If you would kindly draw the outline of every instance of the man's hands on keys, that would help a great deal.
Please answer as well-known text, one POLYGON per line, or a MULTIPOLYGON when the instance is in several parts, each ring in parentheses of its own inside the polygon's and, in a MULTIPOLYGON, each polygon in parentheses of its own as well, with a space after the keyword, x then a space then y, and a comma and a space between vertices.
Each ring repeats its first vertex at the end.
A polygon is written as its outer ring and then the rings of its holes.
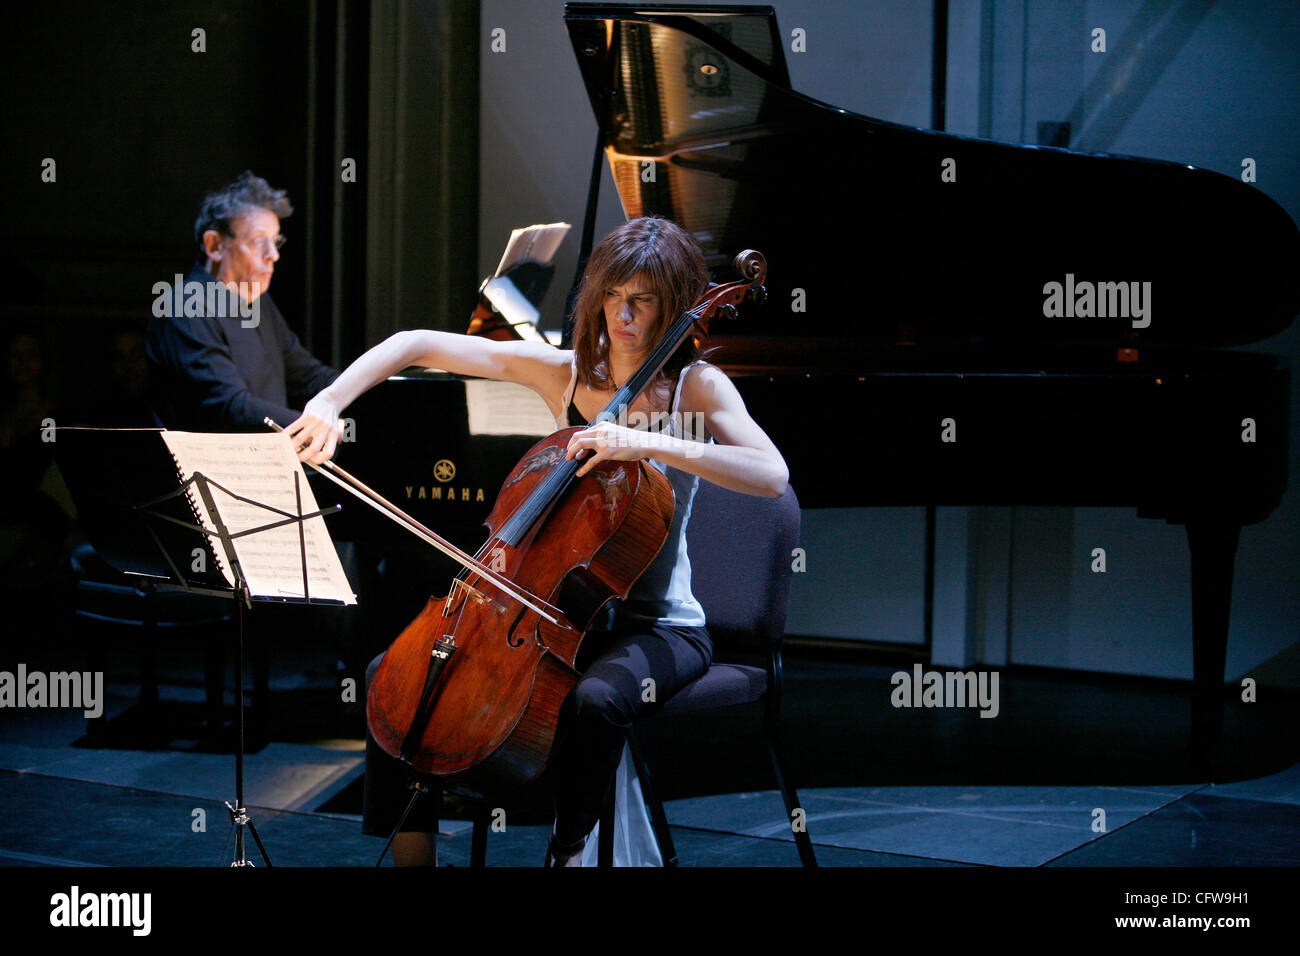
POLYGON ((338 415, 339 407, 322 391, 309 401, 305 407, 302 415, 285 429, 293 441, 300 460, 314 464, 322 464, 332 457, 342 436, 343 422, 338 415))

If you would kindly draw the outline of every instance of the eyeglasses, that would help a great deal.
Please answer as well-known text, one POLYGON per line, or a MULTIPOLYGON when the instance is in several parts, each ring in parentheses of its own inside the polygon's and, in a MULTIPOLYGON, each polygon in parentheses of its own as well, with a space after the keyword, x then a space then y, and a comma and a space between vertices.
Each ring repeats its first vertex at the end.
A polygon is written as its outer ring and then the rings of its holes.
POLYGON ((258 248, 264 253, 269 252, 269 247, 273 244, 276 250, 282 249, 286 241, 286 236, 279 234, 273 237, 257 236, 246 239, 236 241, 241 241, 252 247, 258 248))

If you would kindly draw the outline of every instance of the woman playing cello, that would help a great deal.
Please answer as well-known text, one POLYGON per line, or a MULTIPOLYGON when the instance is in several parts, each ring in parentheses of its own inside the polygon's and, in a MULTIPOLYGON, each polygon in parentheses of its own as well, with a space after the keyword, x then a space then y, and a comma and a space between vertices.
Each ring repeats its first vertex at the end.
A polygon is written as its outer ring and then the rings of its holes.
MULTIPOLYGON (((547 865, 578 865, 587 836, 597 821, 622 752, 625 728, 707 671, 713 652, 702 608, 692 595, 686 531, 699 478, 748 495, 780 496, 789 474, 779 450, 749 415, 735 387, 719 369, 697 359, 693 341, 688 337, 621 420, 655 422, 658 432, 607 422, 575 433, 567 447, 567 458, 586 459, 579 476, 604 460, 647 460, 670 480, 677 504, 666 544, 615 611, 609 633, 584 642, 578 669, 584 674, 563 707, 549 765, 555 788, 555 822, 547 855, 547 865), (654 680, 653 701, 642 700, 646 678, 654 680)), ((309 402, 302 416, 287 429, 300 447, 301 459, 318 463, 331 457, 341 436, 337 425, 342 411, 364 391, 410 365, 436 367, 457 374, 516 382, 539 392, 555 415, 557 427, 588 424, 638 369, 674 319, 689 308, 708 286, 707 270, 698 244, 674 222, 640 217, 612 231, 593 251, 577 297, 572 351, 539 343, 506 342, 437 331, 401 331, 359 357, 338 379, 309 402)), ((382 762, 397 763, 370 744, 368 748, 366 833, 387 834, 397 816, 382 821, 377 778, 394 775, 382 762)), ((426 812, 424 820, 410 820, 393 845, 397 864, 426 862, 436 821, 426 812)), ((399 808, 404 797, 399 790, 392 805, 399 808)))

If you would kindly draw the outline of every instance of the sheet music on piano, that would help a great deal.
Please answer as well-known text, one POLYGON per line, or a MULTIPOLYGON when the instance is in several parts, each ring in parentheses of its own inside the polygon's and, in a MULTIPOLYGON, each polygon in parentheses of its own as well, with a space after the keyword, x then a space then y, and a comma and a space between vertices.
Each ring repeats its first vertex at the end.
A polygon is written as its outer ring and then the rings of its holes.
POLYGON ((508 277, 494 276, 483 285, 483 293, 492 305, 519 334, 524 341, 547 342, 541 332, 536 328, 540 315, 539 310, 525 297, 508 277))
MULTIPOLYGON (((161 434, 177 466, 182 482, 198 472, 228 491, 292 514, 309 514, 319 509, 288 436, 283 434, 213 434, 164 430, 161 434), (295 474, 301 503, 295 492, 295 474)), ((253 597, 303 600, 303 566, 298 526, 296 522, 232 540, 235 554, 253 597)), ((307 569, 307 586, 312 600, 333 601, 349 605, 356 603, 322 516, 303 522, 307 569)), ((232 497, 216 487, 211 491, 218 515, 232 534, 282 520, 276 513, 232 497)), ((219 539, 209 539, 211 555, 231 587, 236 583, 224 557, 219 539)), ((208 531, 217 530, 192 487, 188 492, 195 515, 208 531)))
POLYGON ((556 430, 555 420, 544 399, 530 388, 511 382, 471 379, 464 382, 468 417, 468 432, 471 436, 490 435, 522 435, 547 436, 556 430))
POLYGON ((542 267, 550 265, 560 244, 571 227, 567 222, 546 223, 513 230, 494 275, 485 282, 481 290, 483 295, 523 340, 558 345, 560 336, 558 331, 549 336, 537 328, 540 315, 539 309, 516 285, 509 273, 517 267, 526 264, 542 267))
POLYGON ((558 222, 547 224, 540 224, 512 230, 511 235, 494 275, 501 276, 511 267, 524 262, 534 262, 544 265, 551 262, 559 245, 571 227, 569 223, 558 222))

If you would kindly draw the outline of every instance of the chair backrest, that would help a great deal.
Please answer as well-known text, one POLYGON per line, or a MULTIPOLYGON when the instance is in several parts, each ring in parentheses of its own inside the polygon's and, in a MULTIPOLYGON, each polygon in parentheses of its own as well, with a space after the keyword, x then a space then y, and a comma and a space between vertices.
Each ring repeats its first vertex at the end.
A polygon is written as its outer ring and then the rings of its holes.
POLYGON ((799 544, 800 512, 797 496, 790 486, 780 498, 757 497, 727 490, 702 479, 695 497, 687 533, 687 543, 692 569, 692 591, 703 607, 709 630, 717 646, 765 650, 781 640, 785 625, 794 550, 799 544))

